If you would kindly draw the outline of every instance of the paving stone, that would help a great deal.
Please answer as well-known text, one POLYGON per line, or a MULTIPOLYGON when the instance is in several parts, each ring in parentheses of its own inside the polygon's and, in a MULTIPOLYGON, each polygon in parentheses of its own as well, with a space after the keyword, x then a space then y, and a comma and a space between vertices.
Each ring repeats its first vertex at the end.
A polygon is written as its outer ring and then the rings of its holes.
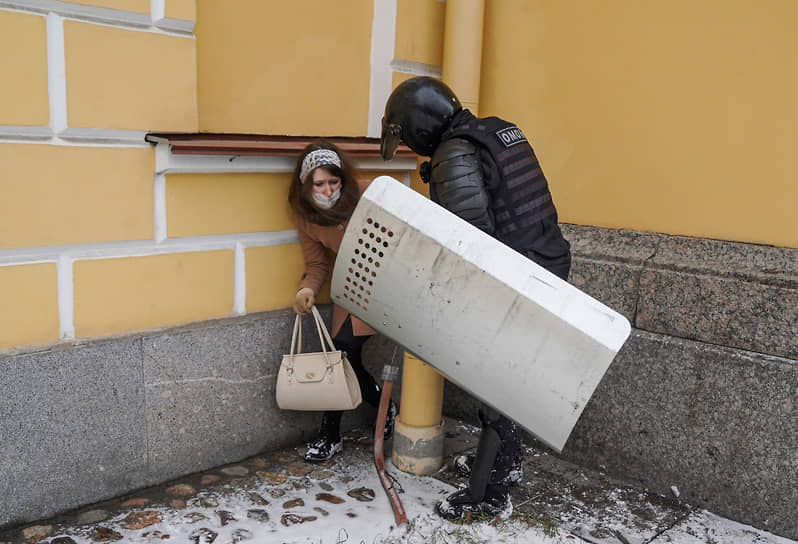
POLYGON ((38 525, 34 526, 30 526, 22 530, 23 537, 26 541, 32 544, 37 543, 46 538, 53 532, 53 525, 38 525))
POLYGON ((134 512, 129 514, 122 522, 123 526, 128 529, 135 530, 153 525, 162 521, 162 516, 159 512, 153 511, 144 511, 140 512, 134 512))
POLYGON ((139 497, 137 498, 132 498, 125 501, 119 505, 123 508, 130 508, 143 507, 148 505, 151 503, 151 499, 143 497, 139 497))
POLYGON ((328 516, 329 514, 329 512, 324 509, 320 507, 314 507, 313 510, 319 513, 323 516, 328 516))
POLYGON ((192 496, 196 494, 195 488, 188 484, 177 484, 167 488, 165 491, 166 494, 173 497, 188 497, 192 496))
POLYGON ((316 520, 318 518, 315 516, 300 516, 296 514, 290 513, 286 513, 281 516, 281 524, 287 527, 292 525, 301 524, 307 522, 311 522, 316 520))
POLYGON ((169 502, 170 507, 171 507, 177 510, 181 510, 186 508, 187 504, 185 500, 174 498, 176 499, 171 499, 169 502))
POLYGON ((249 460, 248 463, 258 468, 265 469, 269 467, 269 461, 261 457, 257 457, 249 460))
POLYGON ((304 506, 304 500, 300 498, 296 498, 283 503, 283 508, 288 509, 300 507, 304 506))
POLYGON ((251 531, 244 529, 237 529, 231 534, 232 543, 234 544, 242 541, 249 540, 253 538, 253 534, 251 531))
POLYGON ((245 476, 249 474, 249 470, 243 466, 238 465, 234 466, 228 467, 221 469, 222 473, 228 476, 233 476, 238 477, 245 476))
POLYGON ((96 542, 109 542, 121 540, 123 538, 121 534, 111 529, 106 527, 98 526, 91 530, 90 536, 91 539, 96 542))
POLYGON ((286 465, 286 469, 290 475, 297 477, 305 477, 313 471, 313 467, 307 465, 303 463, 293 463, 286 465))
POLYGON ((333 504, 340 504, 346 501, 344 499, 339 497, 328 493, 316 493, 316 500, 327 502, 333 504))
POLYGON ((269 516, 267 511, 260 509, 252 509, 247 511, 247 518, 257 521, 265 523, 269 521, 269 516))
POLYGON ((320 487, 326 491, 333 491, 334 489, 334 487, 328 483, 323 481, 319 483, 319 487, 320 487))
POLYGON ((158 541, 169 540, 172 536, 159 530, 151 531, 144 532, 141 536, 151 542, 155 541, 156 542, 158 541))
POLYGON ((330 470, 324 469, 315 469, 308 474, 308 477, 314 480, 322 480, 327 479, 333 476, 334 472, 330 470))
POLYGON ((199 506, 207 508, 214 508, 218 506, 219 502, 216 496, 212 495, 205 495, 201 497, 197 501, 199 506))
POLYGON ((250 489, 255 486, 256 482, 253 478, 249 477, 239 477, 230 480, 228 486, 224 489, 250 489))
POLYGON ((200 484, 203 486, 209 486, 217 483, 221 481, 221 477, 217 475, 213 474, 204 474, 200 479, 200 484))
POLYGON ((226 526, 229 522, 233 521, 237 521, 237 520, 232 513, 228 511, 221 510, 216 512, 220 520, 222 526, 226 526))
POLYGON ((192 513, 187 513, 184 517, 184 519, 186 519, 191 523, 195 523, 201 520, 207 519, 207 516, 205 514, 198 512, 190 512, 192 513))
POLYGON ((374 500, 375 496, 374 490, 365 487, 361 487, 350 490, 347 495, 361 502, 368 502, 374 500))
POLYGON ((219 534, 211 530, 203 527, 196 530, 191 533, 188 537, 196 544, 212 544, 216 539, 219 534))
POLYGON ((278 485, 283 483, 287 481, 287 476, 285 473, 281 472, 261 471, 257 471, 256 474, 260 479, 268 483, 278 485))
POLYGON ((106 520, 111 515, 108 511, 100 509, 94 509, 81 513, 76 519, 77 523, 81 525, 87 525, 97 523, 106 520))
POLYGON ((282 489, 274 489, 269 491, 269 494, 275 499, 283 497, 286 493, 286 491, 282 489))
POLYGON ((289 452, 283 451, 275 453, 275 459, 283 463, 289 463, 295 461, 297 456, 289 452))
POLYGON ((70 537, 66 536, 60 536, 62 537, 57 537, 51 540, 49 544, 76 544, 76 541, 70 537))
POLYGON ((267 500, 257 493, 253 492, 250 492, 249 495, 250 500, 256 504, 261 505, 268 505, 270 504, 268 500, 267 500))

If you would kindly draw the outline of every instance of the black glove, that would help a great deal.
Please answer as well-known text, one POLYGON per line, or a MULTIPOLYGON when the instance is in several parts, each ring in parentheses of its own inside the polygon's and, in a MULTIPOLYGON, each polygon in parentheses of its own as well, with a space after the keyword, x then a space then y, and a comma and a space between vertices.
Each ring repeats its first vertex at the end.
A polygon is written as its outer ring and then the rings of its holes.
POLYGON ((421 178, 424 183, 429 183, 431 175, 431 161, 425 161, 420 164, 419 170, 419 174, 421 178))

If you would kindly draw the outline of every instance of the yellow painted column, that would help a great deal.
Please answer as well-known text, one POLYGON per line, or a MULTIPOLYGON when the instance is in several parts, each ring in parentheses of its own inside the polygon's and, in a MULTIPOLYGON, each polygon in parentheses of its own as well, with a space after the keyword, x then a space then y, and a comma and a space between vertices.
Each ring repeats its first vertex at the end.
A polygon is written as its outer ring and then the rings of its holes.
MULTIPOLYGON (((443 427, 442 410, 444 379, 438 372, 424 362, 410 354, 406 353, 404 359, 401 401, 401 409, 395 428, 392 460, 395 466, 401 470, 414 474, 429 474, 438 470, 443 463, 443 427)), ((482 33, 484 14, 484 0, 446 0, 443 79, 454 91, 464 107, 476 115, 478 111, 482 52, 482 33)))
POLYGON ((440 374, 424 362, 411 354, 405 352, 403 366, 401 402, 401 410, 395 425, 392 458, 394 466, 403 471, 418 475, 431 474, 441 467, 443 459, 443 430, 442 407, 444 380, 440 374))
POLYGON ((447 0, 446 5, 442 80, 455 92, 464 108, 469 109, 474 115, 478 115, 482 54, 482 44, 484 13, 484 0, 447 0))

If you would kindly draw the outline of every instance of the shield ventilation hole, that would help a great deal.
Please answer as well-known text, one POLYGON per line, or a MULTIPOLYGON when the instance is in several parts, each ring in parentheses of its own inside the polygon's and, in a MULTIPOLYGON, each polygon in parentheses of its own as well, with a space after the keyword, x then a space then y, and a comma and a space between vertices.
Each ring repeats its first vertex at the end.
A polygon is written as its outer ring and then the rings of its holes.
POLYGON ((353 265, 348 268, 348 273, 346 280, 344 299, 351 302, 366 311, 375 281, 378 281, 378 270, 381 265, 380 259, 385 257, 384 250, 388 249, 390 245, 389 239, 394 237, 394 231, 370 217, 366 219, 366 225, 361 230, 357 242, 358 246, 354 250, 354 256, 349 262, 353 265))

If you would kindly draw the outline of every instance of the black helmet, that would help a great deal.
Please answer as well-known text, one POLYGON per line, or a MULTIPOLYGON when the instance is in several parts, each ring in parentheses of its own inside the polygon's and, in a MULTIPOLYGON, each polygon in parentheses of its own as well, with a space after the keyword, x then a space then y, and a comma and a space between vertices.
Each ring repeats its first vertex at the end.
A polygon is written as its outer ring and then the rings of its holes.
POLYGON ((440 81, 432 77, 418 76, 407 80, 398 85, 387 100, 384 116, 382 120, 381 153, 384 160, 391 160, 401 140, 414 152, 423 156, 431 156, 440 141, 441 135, 451 119, 462 107, 459 101, 450 88, 440 81))

